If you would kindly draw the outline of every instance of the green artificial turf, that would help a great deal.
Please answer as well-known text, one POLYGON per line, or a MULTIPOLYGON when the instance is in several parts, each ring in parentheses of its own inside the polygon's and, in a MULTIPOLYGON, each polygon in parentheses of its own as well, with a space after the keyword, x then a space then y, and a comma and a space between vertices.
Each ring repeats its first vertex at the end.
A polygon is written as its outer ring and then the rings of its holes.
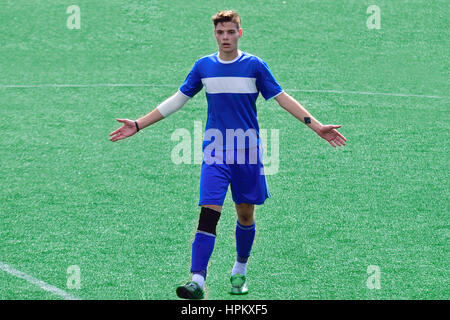
MULTIPOLYGON (((239 297, 229 296, 229 278, 235 257, 234 231, 236 218, 230 192, 226 197, 215 248, 208 270, 206 299, 449 299, 449 241, 449 74, 450 10, 446 1, 375 1, 381 10, 381 30, 368 30, 366 9, 373 1, 118 1, 75 1, 81 10, 81 30, 68 30, 66 9, 74 1, 4 1, 0 2, 0 262, 83 299, 176 299, 175 287, 189 280, 190 252, 198 218, 200 164, 173 164, 170 154, 177 143, 170 138, 175 129, 186 128, 193 136, 195 120, 206 124, 206 100, 202 90, 181 111, 126 140, 111 144, 108 134, 119 126, 114 118, 139 118, 176 91, 197 58, 217 51, 210 18, 217 10, 232 8, 241 14, 244 32, 239 48, 265 59, 281 86, 323 123, 341 124, 348 146, 335 149, 277 105, 276 101, 257 100, 260 128, 279 131, 279 172, 266 177, 272 197, 256 209, 257 233, 248 269, 249 296, 239 297), (379 266, 381 289, 370 289, 366 286, 368 265, 379 266), (80 266, 81 290, 67 288, 68 266, 80 266), (61 84, 86 86, 52 86, 61 84), (126 85, 113 87, 104 84, 126 85)), ((0 270, 0 299, 61 299, 30 283, 0 270)))

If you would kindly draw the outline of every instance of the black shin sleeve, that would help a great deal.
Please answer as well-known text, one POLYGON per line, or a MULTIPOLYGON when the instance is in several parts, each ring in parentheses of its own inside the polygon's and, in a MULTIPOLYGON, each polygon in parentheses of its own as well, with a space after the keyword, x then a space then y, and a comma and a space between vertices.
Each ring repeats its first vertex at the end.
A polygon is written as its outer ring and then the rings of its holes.
POLYGON ((221 213, 217 211, 210 208, 204 207, 202 207, 201 210, 198 227, 197 230, 200 231, 206 232, 211 234, 216 235, 216 227, 218 222, 220 218, 221 213))

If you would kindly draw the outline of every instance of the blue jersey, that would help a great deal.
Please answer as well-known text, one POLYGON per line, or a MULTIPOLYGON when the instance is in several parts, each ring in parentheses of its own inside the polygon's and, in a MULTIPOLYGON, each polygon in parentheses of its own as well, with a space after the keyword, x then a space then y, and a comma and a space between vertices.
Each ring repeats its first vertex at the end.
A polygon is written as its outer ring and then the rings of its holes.
POLYGON ((215 141, 216 150, 251 148, 260 144, 259 129, 257 118, 256 100, 260 92, 267 101, 283 92, 282 88, 275 79, 266 63, 259 57, 239 51, 238 57, 231 61, 222 61, 216 53, 203 57, 196 61, 192 69, 181 86, 180 91, 187 96, 192 97, 205 87, 208 109, 203 148, 215 141))

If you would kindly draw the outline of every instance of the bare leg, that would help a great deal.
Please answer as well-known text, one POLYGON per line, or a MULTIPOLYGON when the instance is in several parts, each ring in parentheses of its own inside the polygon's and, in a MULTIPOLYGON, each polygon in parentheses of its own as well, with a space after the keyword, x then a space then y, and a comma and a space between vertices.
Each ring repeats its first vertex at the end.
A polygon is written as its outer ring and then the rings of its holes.
POLYGON ((249 226, 253 225, 255 221, 254 216, 255 207, 254 204, 250 204, 243 203, 239 204, 235 204, 237 214, 239 223, 244 226, 249 226))
POLYGON ((201 205, 202 207, 206 207, 212 209, 216 211, 221 212, 222 208, 222 206, 216 205, 211 205, 207 204, 205 205, 201 205))

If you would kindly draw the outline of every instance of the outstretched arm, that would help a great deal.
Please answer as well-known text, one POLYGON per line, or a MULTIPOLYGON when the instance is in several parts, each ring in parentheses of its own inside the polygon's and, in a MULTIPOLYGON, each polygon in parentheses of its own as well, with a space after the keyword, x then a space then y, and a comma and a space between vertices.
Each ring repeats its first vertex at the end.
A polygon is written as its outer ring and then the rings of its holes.
POLYGON ((167 99, 152 111, 146 115, 142 117, 137 120, 121 119, 115 119, 119 122, 123 123, 122 127, 109 134, 111 136, 110 140, 114 142, 120 140, 127 138, 135 134, 139 130, 141 130, 167 117, 171 114, 177 111, 183 107, 185 103, 189 100, 189 97, 185 95, 179 91, 167 99))
POLYGON ((331 146, 335 147, 345 145, 346 138, 340 133, 336 130, 342 126, 340 125, 323 125, 318 121, 297 101, 286 93, 284 92, 275 97, 275 98, 281 107, 282 107, 290 113, 299 120, 304 123, 314 131, 321 137, 329 142, 331 146))

